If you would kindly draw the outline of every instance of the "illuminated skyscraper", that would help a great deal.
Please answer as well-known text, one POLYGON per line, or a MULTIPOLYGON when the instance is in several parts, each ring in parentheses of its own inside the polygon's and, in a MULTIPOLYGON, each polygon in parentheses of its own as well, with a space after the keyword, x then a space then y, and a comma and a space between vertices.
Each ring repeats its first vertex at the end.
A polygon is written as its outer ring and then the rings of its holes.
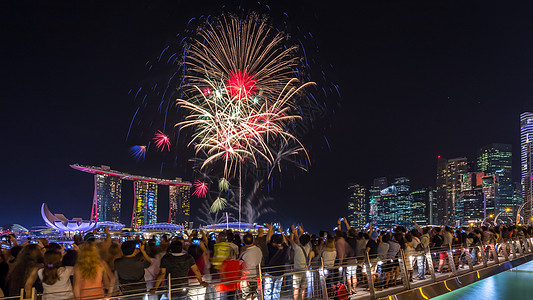
POLYGON ((396 188, 397 192, 396 197, 396 203, 394 211, 396 223, 403 226, 408 226, 412 225, 412 210, 413 200, 410 194, 410 180, 405 177, 399 177, 395 178, 393 183, 396 188))
POLYGON ((437 163, 437 178, 436 182, 437 188, 437 222, 441 225, 455 225, 455 206, 458 195, 461 190, 461 175, 465 174, 468 170, 468 163, 466 158, 464 157, 452 159, 444 159, 439 156, 437 163))
MULTIPOLYGON (((485 217, 485 210, 486 200, 483 191, 484 182, 486 191, 489 194, 491 185, 489 185, 491 176, 487 176, 482 172, 468 172, 463 174, 460 179, 461 189, 457 197, 455 209, 455 220, 459 222, 459 225, 462 225, 481 222, 485 217)), ((489 213, 494 213, 490 210, 490 206, 493 201, 490 194, 488 198, 489 206, 489 213)))
POLYGON ((150 182, 146 181, 134 181, 134 216, 132 219, 132 223, 137 226, 140 226, 157 223, 157 183, 150 182))
POLYGON ((533 112, 525 112, 520 115, 520 128, 521 150, 521 179, 523 198, 524 203, 528 203, 521 214, 525 216, 526 220, 532 216, 533 188, 532 184, 533 166, 532 162, 533 158, 533 151, 532 147, 533 137, 533 112))
POLYGON ((169 196, 170 206, 169 219, 168 223, 181 224, 186 224, 190 219, 190 185, 169 185, 169 196))
POLYGON ((417 225, 423 226, 433 224, 433 217, 432 217, 435 212, 434 204, 435 200, 435 195, 436 191, 431 187, 421 189, 411 192, 410 196, 412 200, 412 204, 411 215, 412 219, 417 218, 417 225))
POLYGON ((350 226, 360 228, 366 224, 366 217, 367 195, 367 189, 361 185, 357 184, 351 184, 348 188, 349 195, 348 206, 349 216, 348 214, 348 219, 350 226))
POLYGON ((379 204, 381 200, 381 191, 387 187, 387 177, 382 177, 374 179, 372 187, 370 188, 369 209, 369 222, 377 222, 379 214, 379 204))
MULTIPOLYGON (((516 209, 513 202, 513 187, 511 175, 512 175, 512 146, 509 144, 492 143, 482 148, 479 152, 477 163, 477 170, 483 172, 488 176, 494 176, 492 178, 494 190, 493 196, 494 202, 489 204, 494 211, 489 214, 501 212, 501 217, 508 217, 513 216, 516 209), (506 211, 508 207, 510 210, 506 211)), ((490 179, 483 181, 490 185, 490 179)), ((491 192, 490 196, 492 196, 492 190, 491 192)))
POLYGON ((121 198, 121 181, 120 177, 101 174, 95 174, 95 190, 93 208, 91 214, 91 220, 99 222, 120 222, 121 198))

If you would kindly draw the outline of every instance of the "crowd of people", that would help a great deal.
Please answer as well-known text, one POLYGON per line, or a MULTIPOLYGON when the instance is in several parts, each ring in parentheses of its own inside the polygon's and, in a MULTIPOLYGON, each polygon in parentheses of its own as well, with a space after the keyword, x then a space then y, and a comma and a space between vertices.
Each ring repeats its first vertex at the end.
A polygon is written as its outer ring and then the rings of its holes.
POLYGON ((374 227, 369 224, 361 228, 352 228, 345 218, 340 218, 334 231, 321 231, 317 234, 310 234, 301 226, 294 225, 285 230, 278 224, 265 224, 265 229, 259 228, 256 234, 226 230, 209 234, 201 230, 193 230, 173 235, 153 236, 146 240, 137 235, 124 240, 112 238, 106 228, 101 238, 96 238, 95 232, 75 236, 73 243, 60 244, 43 239, 26 241, 20 244, 13 234, 3 236, 0 260, 0 296, 16 296, 23 292, 26 299, 35 294, 42 295, 42 299, 100 299, 108 297, 142 297, 147 294, 154 299, 159 299, 158 292, 172 287, 172 299, 256 299, 261 290, 265 299, 280 299, 281 294, 296 299, 336 297, 345 298, 369 287, 369 278, 377 289, 402 284, 400 258, 404 256, 407 280, 424 280, 428 274, 428 251, 437 272, 449 272, 468 263, 476 264, 482 261, 481 251, 490 259, 508 251, 497 245, 515 238, 527 238, 533 235, 533 227, 509 225, 453 228, 448 226, 421 227, 414 221, 412 228, 397 226, 390 228, 374 227))

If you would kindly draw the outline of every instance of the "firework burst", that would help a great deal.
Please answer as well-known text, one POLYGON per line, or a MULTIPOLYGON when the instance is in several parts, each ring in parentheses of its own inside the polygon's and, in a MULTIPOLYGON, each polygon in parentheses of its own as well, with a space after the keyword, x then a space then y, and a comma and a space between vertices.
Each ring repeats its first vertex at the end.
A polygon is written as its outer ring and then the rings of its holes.
POLYGON ((170 151, 170 141, 169 137, 162 132, 160 131, 158 131, 153 139, 158 149, 162 152, 167 148, 168 151, 170 151))
POLYGON ((205 182, 197 180, 194 184, 195 188, 195 190, 193 193, 193 195, 197 196, 199 198, 205 198, 207 194, 208 190, 208 184, 205 182))
POLYGON ((136 145, 131 147, 130 148, 130 152, 131 156, 137 160, 137 161, 142 160, 144 160, 146 152, 146 146, 142 145, 136 145))

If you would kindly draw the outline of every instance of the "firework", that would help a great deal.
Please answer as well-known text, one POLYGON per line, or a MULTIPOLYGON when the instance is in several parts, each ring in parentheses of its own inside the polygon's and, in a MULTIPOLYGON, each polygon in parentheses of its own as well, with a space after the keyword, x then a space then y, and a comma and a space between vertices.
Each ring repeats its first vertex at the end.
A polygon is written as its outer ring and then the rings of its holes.
POLYGON ((222 210, 226 207, 227 201, 225 198, 220 197, 216 198, 216 199, 211 206, 210 211, 211 213, 215 213, 222 210))
POLYGON ((196 190, 192 194, 200 198, 205 198, 207 194, 208 190, 208 184, 205 182, 203 182, 198 180, 194 183, 195 189, 196 190))
POLYGON ((132 157, 136 159, 137 161, 142 160, 144 160, 146 152, 146 146, 142 145, 136 145, 131 147, 130 148, 130 152, 132 157))
POLYGON ((228 191, 229 187, 229 183, 227 179, 223 178, 220 178, 219 181, 218 187, 220 192, 223 192, 228 191))
POLYGON ((166 147, 169 152, 170 150, 170 141, 169 137, 162 132, 160 131, 158 131, 153 139, 154 140, 157 147, 162 153, 166 147))

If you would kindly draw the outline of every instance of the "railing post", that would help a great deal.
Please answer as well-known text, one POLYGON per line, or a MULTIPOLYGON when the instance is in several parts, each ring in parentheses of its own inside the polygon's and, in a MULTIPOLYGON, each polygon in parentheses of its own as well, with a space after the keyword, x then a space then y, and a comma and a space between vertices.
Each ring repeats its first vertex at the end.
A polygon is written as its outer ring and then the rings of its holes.
POLYGON ((434 282, 436 281, 436 277, 433 263, 431 255, 431 251, 429 247, 427 248, 425 248, 424 251, 426 258, 428 268, 433 281, 434 282))
POLYGON ((169 272, 168 277, 168 299, 170 300, 172 299, 171 296, 172 298, 171 293, 172 295, 171 288, 171 275, 169 272))
POLYGON ((507 245, 505 241, 502 241, 502 243, 500 243, 500 247, 502 250, 504 257, 504 261, 509 261, 508 250, 508 249, 507 245))
POLYGON ((400 249, 400 254, 398 255, 400 271, 402 277, 402 281, 404 286, 406 290, 410 289, 410 282, 409 275, 407 271, 407 268, 406 263, 407 259, 405 257, 405 253, 403 249, 400 249))
POLYGON ((259 282, 258 286, 258 290, 260 290, 260 294, 259 292, 260 298, 262 300, 264 300, 264 293, 262 277, 262 273, 261 264, 259 264, 258 267, 259 282))
POLYGON ((489 266, 488 265, 487 257, 485 251, 484 245, 482 241, 481 243, 481 246, 477 246, 479 247, 481 251, 481 255, 484 268, 485 267, 489 266))
POLYGON ((456 276, 457 276, 457 272, 455 264, 454 255, 453 257, 453 252, 450 245, 448 245, 448 252, 447 250, 448 257, 448 261, 453 275, 456 276))
POLYGON ((375 294, 373 278, 371 266, 369 257, 368 253, 365 253, 364 260, 365 265, 367 273, 367 282, 368 280, 369 290, 371 295, 371 299, 375 299, 375 294))
POLYGON ((520 239, 516 239, 515 241, 514 239, 515 247, 519 248, 518 249, 518 251, 521 257, 524 256, 524 255, 521 244, 519 240, 520 239))
POLYGON ((498 254, 496 250, 496 243, 488 245, 491 247, 491 251, 493 254, 494 259, 495 263, 499 264, 499 259, 498 254))
POLYGON ((321 288, 322 294, 322 299, 328 299, 327 284, 325 277, 324 270, 324 266, 322 257, 320 258, 321 264, 321 268, 322 272, 319 272, 319 276, 321 277, 322 281, 321 283, 322 289, 321 288))
POLYGON ((467 247, 465 244, 464 251, 466 258, 469 270, 469 271, 473 271, 473 265, 471 255, 469 251, 468 245, 467 247))

